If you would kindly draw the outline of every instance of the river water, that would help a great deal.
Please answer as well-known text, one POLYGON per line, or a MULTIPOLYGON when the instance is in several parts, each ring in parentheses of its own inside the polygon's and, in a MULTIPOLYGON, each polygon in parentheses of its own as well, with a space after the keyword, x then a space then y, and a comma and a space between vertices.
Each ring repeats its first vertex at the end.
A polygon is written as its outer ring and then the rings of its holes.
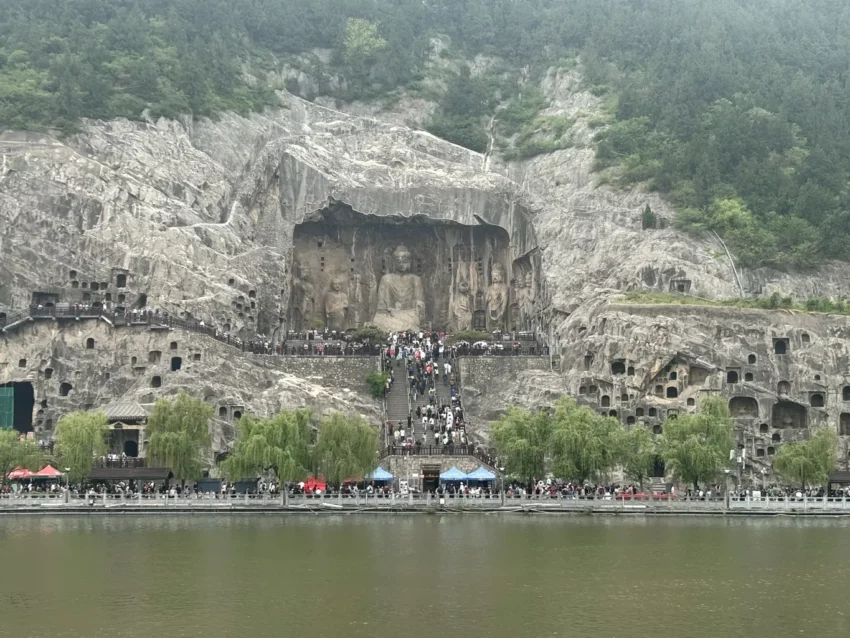
POLYGON ((515 517, 486 515, 321 517, 215 516, 140 517, 0 517, 0 635, 17 638, 293 637, 468 638, 475 636, 679 637, 850 637, 850 522, 839 520, 683 518, 515 517))

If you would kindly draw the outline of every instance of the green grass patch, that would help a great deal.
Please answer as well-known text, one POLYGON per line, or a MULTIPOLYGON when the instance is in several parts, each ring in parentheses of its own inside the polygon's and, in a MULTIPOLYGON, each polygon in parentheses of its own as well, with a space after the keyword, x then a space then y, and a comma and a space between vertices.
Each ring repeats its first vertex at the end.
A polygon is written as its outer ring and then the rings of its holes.
POLYGON ((732 307, 773 310, 778 309, 785 309, 803 312, 850 315, 850 302, 843 300, 834 300, 826 298, 811 298, 803 300, 795 300, 791 297, 784 297, 776 293, 769 297, 711 300, 694 297, 654 291, 632 291, 623 293, 613 302, 620 304, 675 305, 692 305, 722 307, 732 307))

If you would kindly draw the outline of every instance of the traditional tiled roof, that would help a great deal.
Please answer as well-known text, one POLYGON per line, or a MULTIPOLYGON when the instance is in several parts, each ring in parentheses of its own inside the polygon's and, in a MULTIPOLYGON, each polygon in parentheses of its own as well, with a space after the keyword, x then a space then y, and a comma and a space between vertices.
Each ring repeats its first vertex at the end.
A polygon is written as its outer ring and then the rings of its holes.
POLYGON ((123 421, 137 421, 147 419, 148 415, 146 411, 140 404, 130 401, 118 401, 110 404, 100 409, 107 417, 110 422, 123 421))
POLYGON ((850 471, 833 471, 829 476, 829 483, 841 483, 850 484, 850 471))

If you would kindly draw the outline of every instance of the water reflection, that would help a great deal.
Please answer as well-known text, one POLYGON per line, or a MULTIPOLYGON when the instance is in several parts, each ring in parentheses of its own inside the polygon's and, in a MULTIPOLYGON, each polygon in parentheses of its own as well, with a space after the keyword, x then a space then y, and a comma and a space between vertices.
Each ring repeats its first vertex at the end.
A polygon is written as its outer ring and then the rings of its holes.
POLYGON ((0 617, 5 635, 54 637, 139 636, 396 636, 427 637, 457 635, 520 636, 556 635, 595 636, 719 636, 850 635, 844 600, 850 581, 850 548, 846 542, 849 522, 843 519, 680 518, 433 516, 236 516, 204 515, 139 517, 19 517, 0 519, 0 550, 5 578, 0 579, 0 617))

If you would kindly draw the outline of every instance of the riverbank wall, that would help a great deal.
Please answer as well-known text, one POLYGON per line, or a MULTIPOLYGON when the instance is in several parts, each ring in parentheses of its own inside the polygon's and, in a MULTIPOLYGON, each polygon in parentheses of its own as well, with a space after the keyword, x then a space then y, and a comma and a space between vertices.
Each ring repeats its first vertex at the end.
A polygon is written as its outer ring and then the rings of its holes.
POLYGON ((303 514, 311 515, 342 514, 390 515, 395 514, 470 514, 545 515, 656 516, 693 516, 766 517, 789 516, 843 517, 850 516, 850 501, 843 499, 769 499, 738 500, 637 502, 594 499, 499 499, 458 498, 364 497, 340 498, 336 496, 317 498, 296 497, 284 500, 280 497, 191 498, 185 499, 161 498, 141 499, 137 497, 119 499, 98 497, 93 499, 33 498, 7 499, 0 506, 0 516, 33 515, 148 515, 255 514, 278 515, 303 514))

